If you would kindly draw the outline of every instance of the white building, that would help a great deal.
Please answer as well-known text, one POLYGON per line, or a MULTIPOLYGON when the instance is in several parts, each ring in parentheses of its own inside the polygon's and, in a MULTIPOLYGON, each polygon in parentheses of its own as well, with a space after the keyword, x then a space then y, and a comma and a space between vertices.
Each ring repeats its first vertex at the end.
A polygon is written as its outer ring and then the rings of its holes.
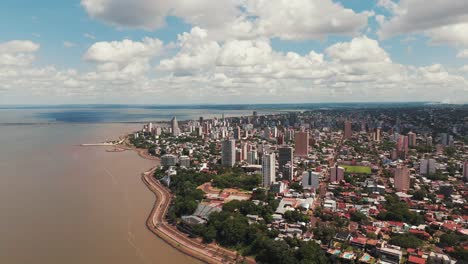
POLYGON ((302 177, 302 185, 304 189, 312 189, 316 190, 319 186, 319 181, 320 173, 311 171, 304 171, 302 177))
POLYGON ((171 128, 172 134, 173 136, 177 136, 180 135, 180 129, 179 129, 177 120, 175 116, 174 116, 172 120, 171 121, 171 128))
POLYGON ((270 187, 270 185, 276 181, 276 170, 275 165, 276 161, 275 156, 274 154, 264 154, 262 158, 262 166, 263 186, 266 188, 270 187))
POLYGON ((168 154, 161 156, 161 165, 165 167, 170 166, 175 166, 177 164, 178 160, 177 156, 171 154, 168 154))
POLYGON ((436 161, 433 159, 421 159, 420 162, 420 174, 423 175, 434 174, 436 171, 436 161))
POLYGON ((179 161, 180 166, 182 167, 189 168, 190 166, 190 158, 187 156, 180 156, 179 161))

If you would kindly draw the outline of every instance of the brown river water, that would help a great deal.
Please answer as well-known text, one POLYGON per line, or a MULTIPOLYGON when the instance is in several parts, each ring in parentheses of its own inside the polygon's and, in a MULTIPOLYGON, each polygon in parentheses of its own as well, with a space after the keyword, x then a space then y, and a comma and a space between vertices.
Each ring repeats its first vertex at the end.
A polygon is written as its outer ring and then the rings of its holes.
POLYGON ((16 264, 39 263, 55 264, 62 263, 137 263, 145 264, 154 263, 200 263, 164 243, 146 228, 145 221, 152 207, 155 198, 141 181, 140 174, 155 165, 154 161, 144 160, 133 151, 117 152, 106 152, 106 147, 82 147, 77 145, 84 143, 93 143, 109 139, 115 139, 120 135, 137 129, 142 125, 114 124, 54 124, 50 125, 12 125, 0 126, 0 263, 16 264))

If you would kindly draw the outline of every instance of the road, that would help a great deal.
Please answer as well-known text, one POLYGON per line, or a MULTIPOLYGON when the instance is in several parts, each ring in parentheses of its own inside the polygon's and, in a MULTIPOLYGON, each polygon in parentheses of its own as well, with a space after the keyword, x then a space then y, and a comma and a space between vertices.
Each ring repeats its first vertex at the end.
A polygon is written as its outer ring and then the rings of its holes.
POLYGON ((236 251, 232 251, 221 247, 213 243, 209 244, 205 244, 199 239, 189 238, 187 234, 181 232, 174 226, 168 223, 165 219, 165 217, 170 206, 173 194, 164 186, 159 183, 153 176, 154 169, 145 173, 143 173, 142 178, 144 182, 148 187, 156 196, 156 201, 150 215, 147 220, 147 227, 154 233, 170 245, 184 253, 189 255, 206 263, 239 263, 243 261, 247 263, 256 263, 252 258, 245 258, 239 255, 236 251))

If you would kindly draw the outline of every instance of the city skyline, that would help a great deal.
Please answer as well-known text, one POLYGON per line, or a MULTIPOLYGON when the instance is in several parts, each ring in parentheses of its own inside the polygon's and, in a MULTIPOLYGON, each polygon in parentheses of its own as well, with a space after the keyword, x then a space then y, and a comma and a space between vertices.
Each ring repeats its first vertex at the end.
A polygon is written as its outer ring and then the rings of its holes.
POLYGON ((369 1, 334 1, 328 0, 298 1, 293 4, 283 1, 270 1, 268 6, 264 1, 219 1, 214 6, 205 0, 194 4, 183 1, 110 1, 87 0, 59 3, 48 1, 39 3, 7 0, 0 4, 2 37, 0 35, 0 105, 21 104, 121 104, 125 103, 146 104, 160 103, 177 104, 350 102, 391 102, 424 101, 452 103, 467 103, 468 42, 463 32, 468 30, 467 7, 460 1, 433 1, 430 9, 422 0, 404 0, 397 2, 389 0, 369 1))

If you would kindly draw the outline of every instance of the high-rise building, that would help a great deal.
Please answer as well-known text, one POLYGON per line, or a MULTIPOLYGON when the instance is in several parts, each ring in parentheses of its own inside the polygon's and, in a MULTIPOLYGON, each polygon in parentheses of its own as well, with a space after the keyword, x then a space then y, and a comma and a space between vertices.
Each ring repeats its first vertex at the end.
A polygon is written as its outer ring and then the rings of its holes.
POLYGON ((428 146, 432 146, 433 142, 433 140, 432 136, 428 136, 426 139, 426 145, 428 146))
POLYGON ((170 154, 166 154, 162 156, 161 157, 161 165, 165 167, 171 166, 175 166, 177 164, 178 160, 177 156, 170 154))
POLYGON ((254 150, 247 152, 247 162, 250 164, 257 164, 258 156, 257 151, 252 151, 254 150))
POLYGON ((174 136, 178 136, 180 134, 180 130, 179 129, 177 120, 175 116, 174 116, 172 120, 171 121, 171 125, 172 135, 174 136))
POLYGON ((236 148, 235 150, 236 141, 232 139, 228 139, 228 140, 223 141, 222 146, 222 166, 233 167, 235 163, 236 155, 236 148))
POLYGON ((395 169, 394 176, 394 186, 397 191, 405 191, 409 190, 410 186, 410 183, 409 170, 406 166, 402 165, 400 165, 395 169))
POLYGON ((319 181, 320 173, 311 171, 304 171, 302 175, 302 185, 304 189, 312 189, 316 190, 317 189, 319 185, 319 181))
POLYGON ((343 180, 344 180, 344 174, 345 170, 343 167, 339 167, 338 164, 330 169, 330 182, 339 182, 343 180))
POLYGON ((420 173, 421 175, 425 175, 434 174, 436 171, 436 161, 433 159, 421 159, 420 162, 420 173))
POLYGON ((413 147, 416 146, 416 134, 412 132, 410 132, 407 134, 408 138, 408 145, 413 147))
POLYGON ((463 174, 466 181, 468 181, 468 161, 465 161, 463 164, 463 174))
POLYGON ((308 132, 304 132, 300 131, 302 132, 296 132, 295 135, 295 151, 294 155, 298 157, 308 157, 309 147, 309 136, 308 132))
POLYGON ((247 158, 248 146, 249 144, 245 142, 242 142, 240 146, 241 154, 241 160, 246 160, 247 158))
POLYGON ((283 146, 278 149, 279 157, 278 161, 279 165, 279 169, 282 173, 284 166, 288 163, 290 163, 292 166, 293 160, 293 148, 288 146, 283 146))
POLYGON ((285 134, 285 140, 288 141, 292 141, 294 138, 294 130, 292 129, 286 129, 285 134))
POLYGON ((397 143, 397 147, 398 155, 402 158, 406 158, 406 154, 407 155, 409 150, 408 145, 408 136, 401 136, 401 134, 398 138, 397 143))
POLYGON ((190 158, 187 156, 180 156, 179 159, 179 163, 181 167, 189 168, 190 166, 190 158))
POLYGON ((262 169, 263 183, 263 187, 267 188, 273 183, 276 181, 275 156, 274 152, 271 154, 264 154, 262 158, 262 169))
POLYGON ((376 128, 373 133, 373 140, 377 142, 380 142, 381 138, 381 128, 376 128))
POLYGON ((235 126, 234 133, 234 139, 239 140, 240 140, 242 136, 241 135, 241 129, 238 125, 236 128, 235 126))
POLYGON ((265 139, 269 139, 271 135, 271 131, 270 127, 265 127, 264 130, 264 136, 263 136, 265 139))
POLYGON ((347 139, 351 138, 352 136, 352 123, 350 121, 346 120, 344 124, 344 138, 347 139))
POLYGON ((281 169, 282 176, 283 174, 283 179, 290 181, 292 181, 294 176, 294 171, 292 163, 288 163, 284 165, 282 171, 281 169))

